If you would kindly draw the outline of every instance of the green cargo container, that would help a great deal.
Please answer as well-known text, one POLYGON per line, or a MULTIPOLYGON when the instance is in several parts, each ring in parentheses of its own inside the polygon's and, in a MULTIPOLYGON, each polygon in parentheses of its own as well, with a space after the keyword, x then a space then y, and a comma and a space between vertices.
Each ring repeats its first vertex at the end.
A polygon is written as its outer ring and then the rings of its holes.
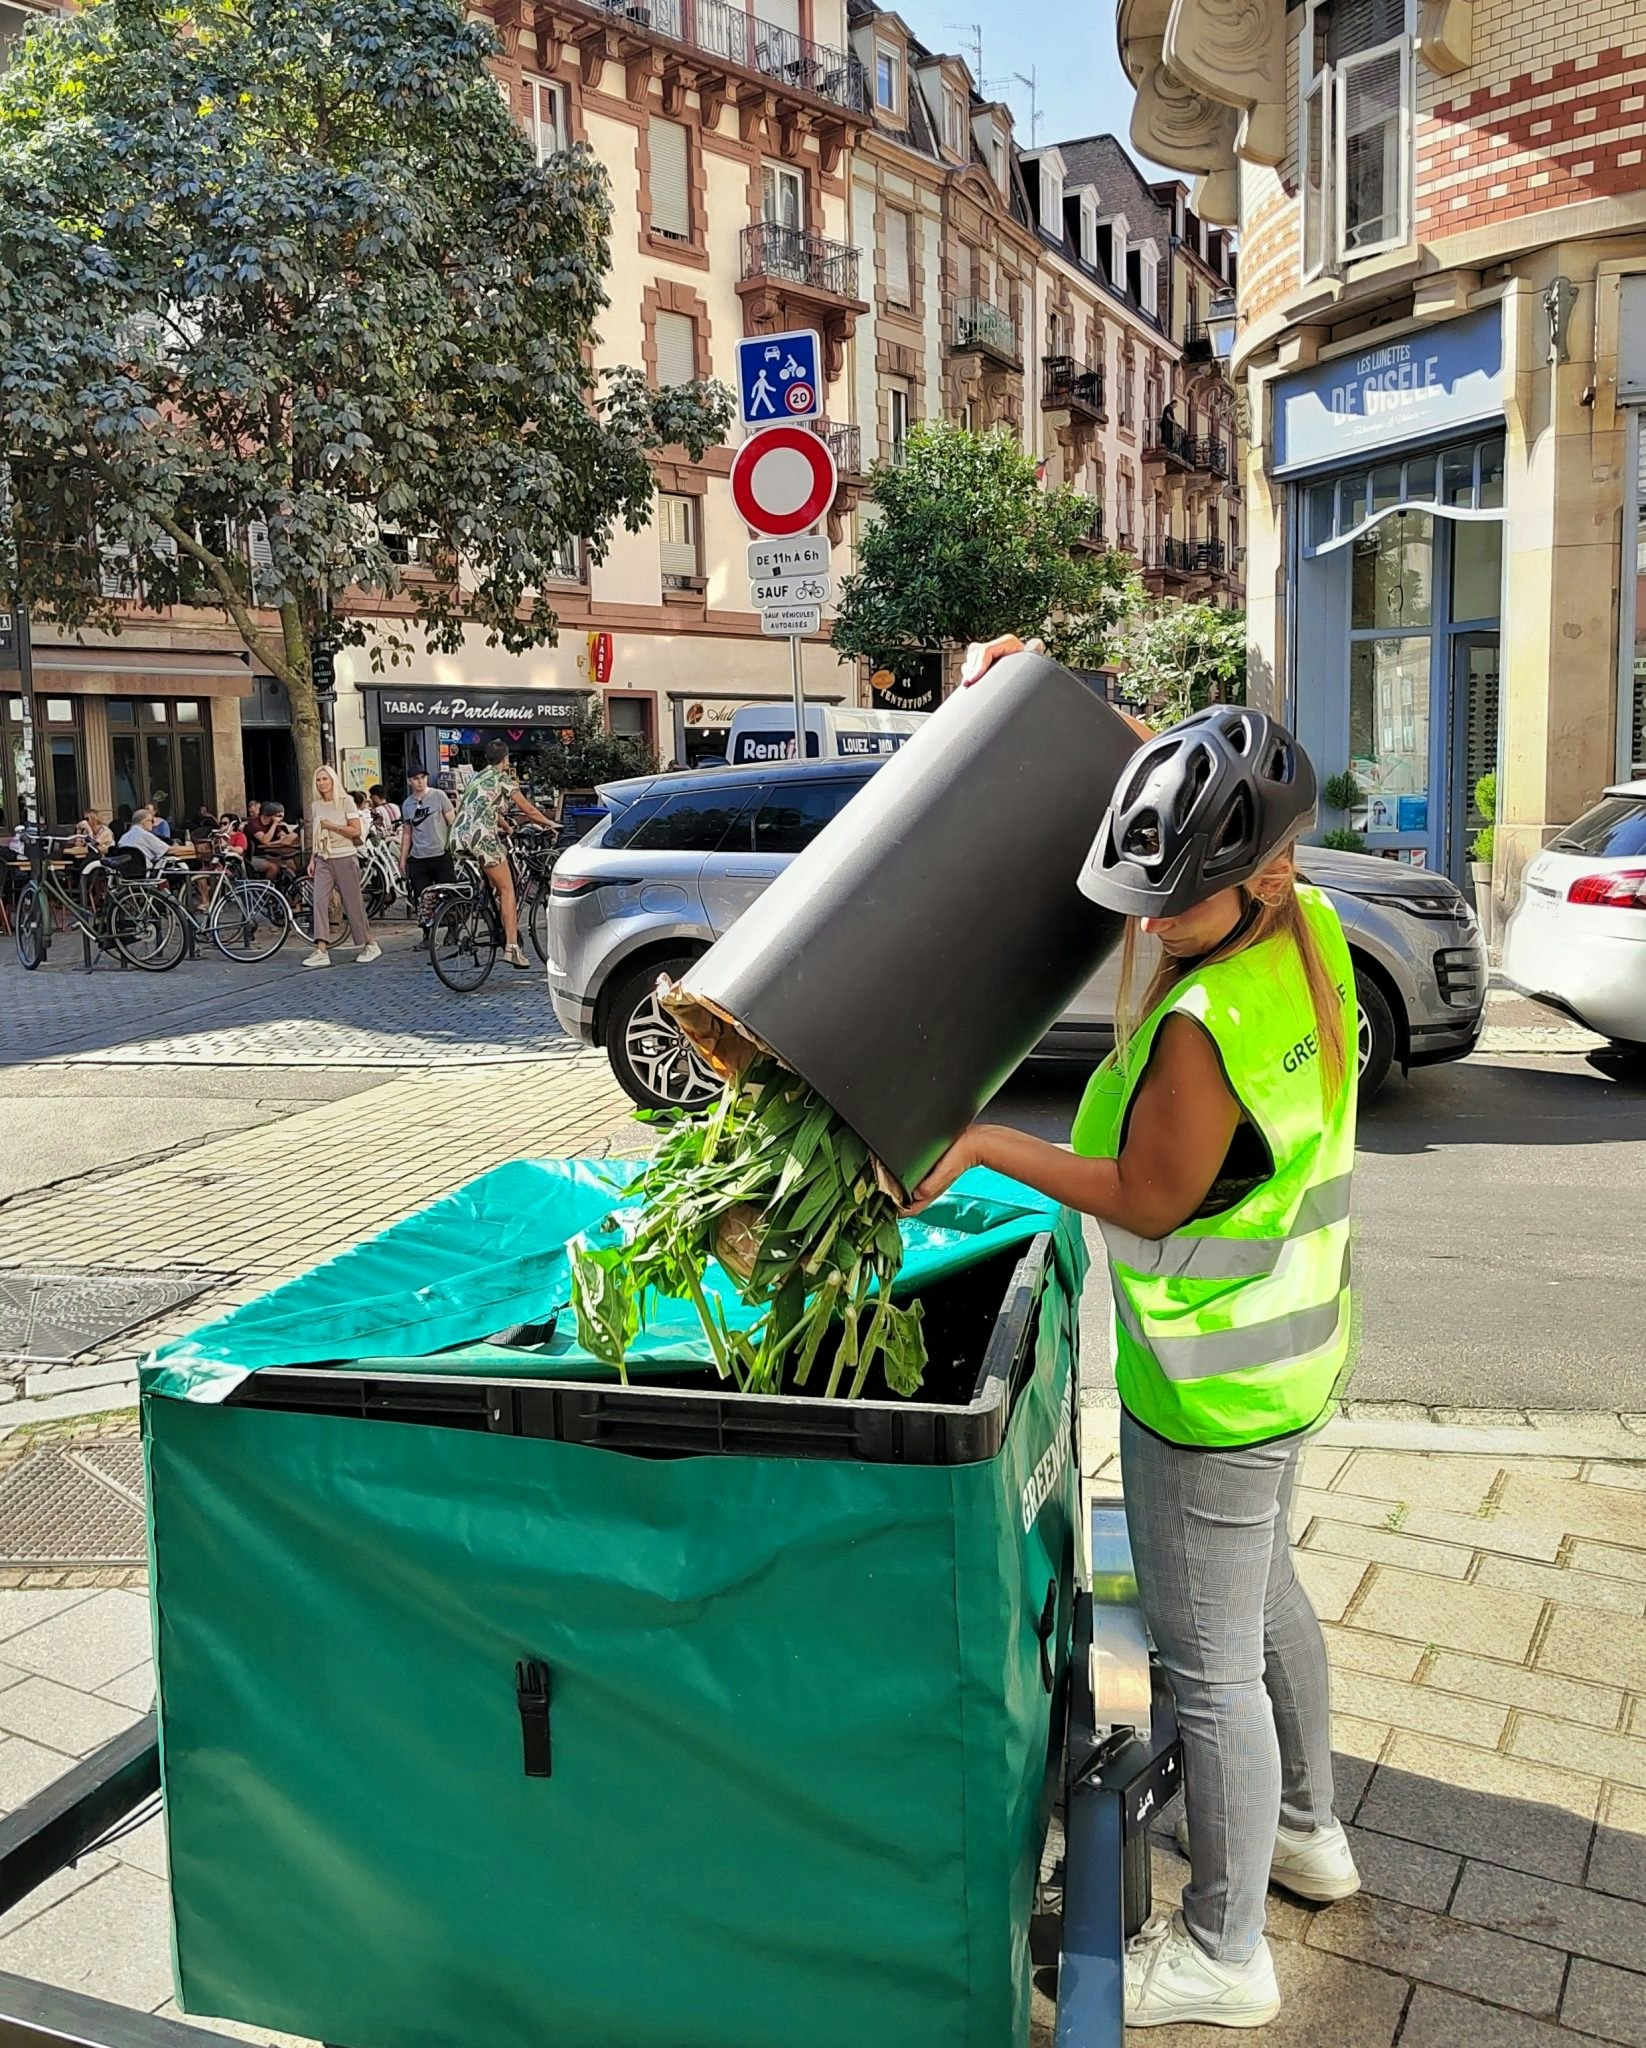
POLYGON ((631 1389, 603 1378, 559 1329, 525 1349, 475 1341, 565 1301, 563 1240, 610 1210, 626 1169, 520 1161, 159 1354, 144 1373, 163 1760, 179 1996, 187 2009, 364 2048, 1005 2048, 1028 2038, 1030 1913, 1058 1751, 1073 1576, 1077 1309, 1085 1255, 1070 1218, 1011 1183, 976 1174, 910 1229, 909 1267, 935 1332, 932 1390, 967 1375, 948 1406, 747 1401, 721 1394, 683 1322, 666 1327, 631 1389), (547 1667, 547 1726, 516 1691, 523 1660, 547 1667))

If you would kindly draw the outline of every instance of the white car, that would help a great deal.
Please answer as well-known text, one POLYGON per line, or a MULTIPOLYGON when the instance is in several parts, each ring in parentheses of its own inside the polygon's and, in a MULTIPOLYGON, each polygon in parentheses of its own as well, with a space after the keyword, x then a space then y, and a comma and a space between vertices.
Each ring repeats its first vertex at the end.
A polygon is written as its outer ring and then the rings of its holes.
POLYGON ((1646 1050, 1646 779, 1609 787, 1603 800, 1562 831, 1525 870, 1521 898, 1508 924, 1503 953, 1503 976, 1516 990, 1569 1016, 1626 1050, 1646 1050))

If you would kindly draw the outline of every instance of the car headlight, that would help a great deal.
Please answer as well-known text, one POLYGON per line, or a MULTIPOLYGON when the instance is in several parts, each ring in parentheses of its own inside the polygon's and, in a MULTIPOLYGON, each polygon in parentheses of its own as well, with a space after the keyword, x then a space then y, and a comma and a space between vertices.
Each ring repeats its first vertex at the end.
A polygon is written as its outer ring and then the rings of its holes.
POLYGON ((1472 924, 1476 921, 1473 908, 1461 894, 1443 895, 1372 894, 1366 895, 1362 900, 1425 919, 1472 924))

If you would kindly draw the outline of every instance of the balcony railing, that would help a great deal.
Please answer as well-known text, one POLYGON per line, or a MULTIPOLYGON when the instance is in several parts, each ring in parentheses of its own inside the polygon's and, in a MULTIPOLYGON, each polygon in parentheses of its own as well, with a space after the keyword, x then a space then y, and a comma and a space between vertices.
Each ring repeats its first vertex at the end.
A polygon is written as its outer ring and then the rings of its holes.
POLYGON ((953 347, 958 351, 983 350, 1014 366, 1020 366, 1022 358, 1016 324, 1007 314, 987 301, 974 298, 957 300, 954 310, 953 347))
POLYGON ((1209 328, 1203 321, 1193 320, 1186 324, 1183 348, 1183 359, 1187 362, 1202 362, 1211 360, 1213 355, 1213 343, 1209 328))
POLYGON ((1224 543, 1214 540, 1206 540, 1194 544, 1194 569, 1197 574, 1222 575, 1226 566, 1226 551, 1224 543))
POLYGON ((724 0, 585 0, 612 19, 686 45, 725 62, 759 72, 778 84, 864 115, 868 110, 866 79, 861 63, 853 54, 816 43, 782 26, 767 22, 724 0))
POLYGON ((1076 545, 1095 551, 1103 551, 1106 546, 1104 513, 1100 507, 1095 512, 1085 532, 1078 537, 1076 545))
POLYGON ((1100 420, 1106 419, 1104 373, 1101 367, 1091 367, 1066 354, 1043 357, 1043 407, 1079 409, 1100 420))
POLYGON ((1148 544, 1144 566, 1147 570, 1178 575, 1193 574, 1195 565, 1195 544, 1170 535, 1154 537, 1148 544))
POLYGON ((1194 468, 1220 479, 1226 479, 1228 472, 1228 446, 1223 440, 1213 437, 1194 440, 1188 444, 1190 452, 1189 458, 1194 468))
POLYGON ((1194 440, 1180 424, 1167 419, 1160 419, 1149 428, 1144 452, 1146 457, 1167 458, 1186 467, 1192 466, 1192 452, 1195 445, 1194 440))
POLYGON ((839 473, 843 476, 856 476, 862 474, 861 453, 861 433, 858 425, 833 422, 826 419, 817 419, 811 423, 813 431, 826 442, 833 456, 839 473))
POLYGON ((773 279, 851 300, 858 298, 859 250, 800 229, 761 221, 742 230, 742 279, 773 279))
POLYGON ((1135 557, 1136 551, 1133 535, 1129 530, 1123 529, 1116 532, 1114 546, 1117 551, 1135 557))

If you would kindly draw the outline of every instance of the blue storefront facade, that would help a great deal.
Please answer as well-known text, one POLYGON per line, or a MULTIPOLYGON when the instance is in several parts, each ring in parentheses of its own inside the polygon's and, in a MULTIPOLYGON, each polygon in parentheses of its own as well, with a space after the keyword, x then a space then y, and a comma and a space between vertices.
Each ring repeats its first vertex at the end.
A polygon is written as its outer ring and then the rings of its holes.
POLYGON ((1323 779, 1347 773, 1359 788, 1356 803, 1324 815, 1323 824, 1359 831, 1369 852, 1465 878, 1472 837, 1484 821, 1473 804, 1478 777, 1498 767, 1503 738, 1500 668, 1505 502, 1502 329, 1499 308, 1490 306, 1391 339, 1371 333, 1347 350, 1272 384, 1270 472, 1284 488, 1289 557, 1286 708, 1323 779))

